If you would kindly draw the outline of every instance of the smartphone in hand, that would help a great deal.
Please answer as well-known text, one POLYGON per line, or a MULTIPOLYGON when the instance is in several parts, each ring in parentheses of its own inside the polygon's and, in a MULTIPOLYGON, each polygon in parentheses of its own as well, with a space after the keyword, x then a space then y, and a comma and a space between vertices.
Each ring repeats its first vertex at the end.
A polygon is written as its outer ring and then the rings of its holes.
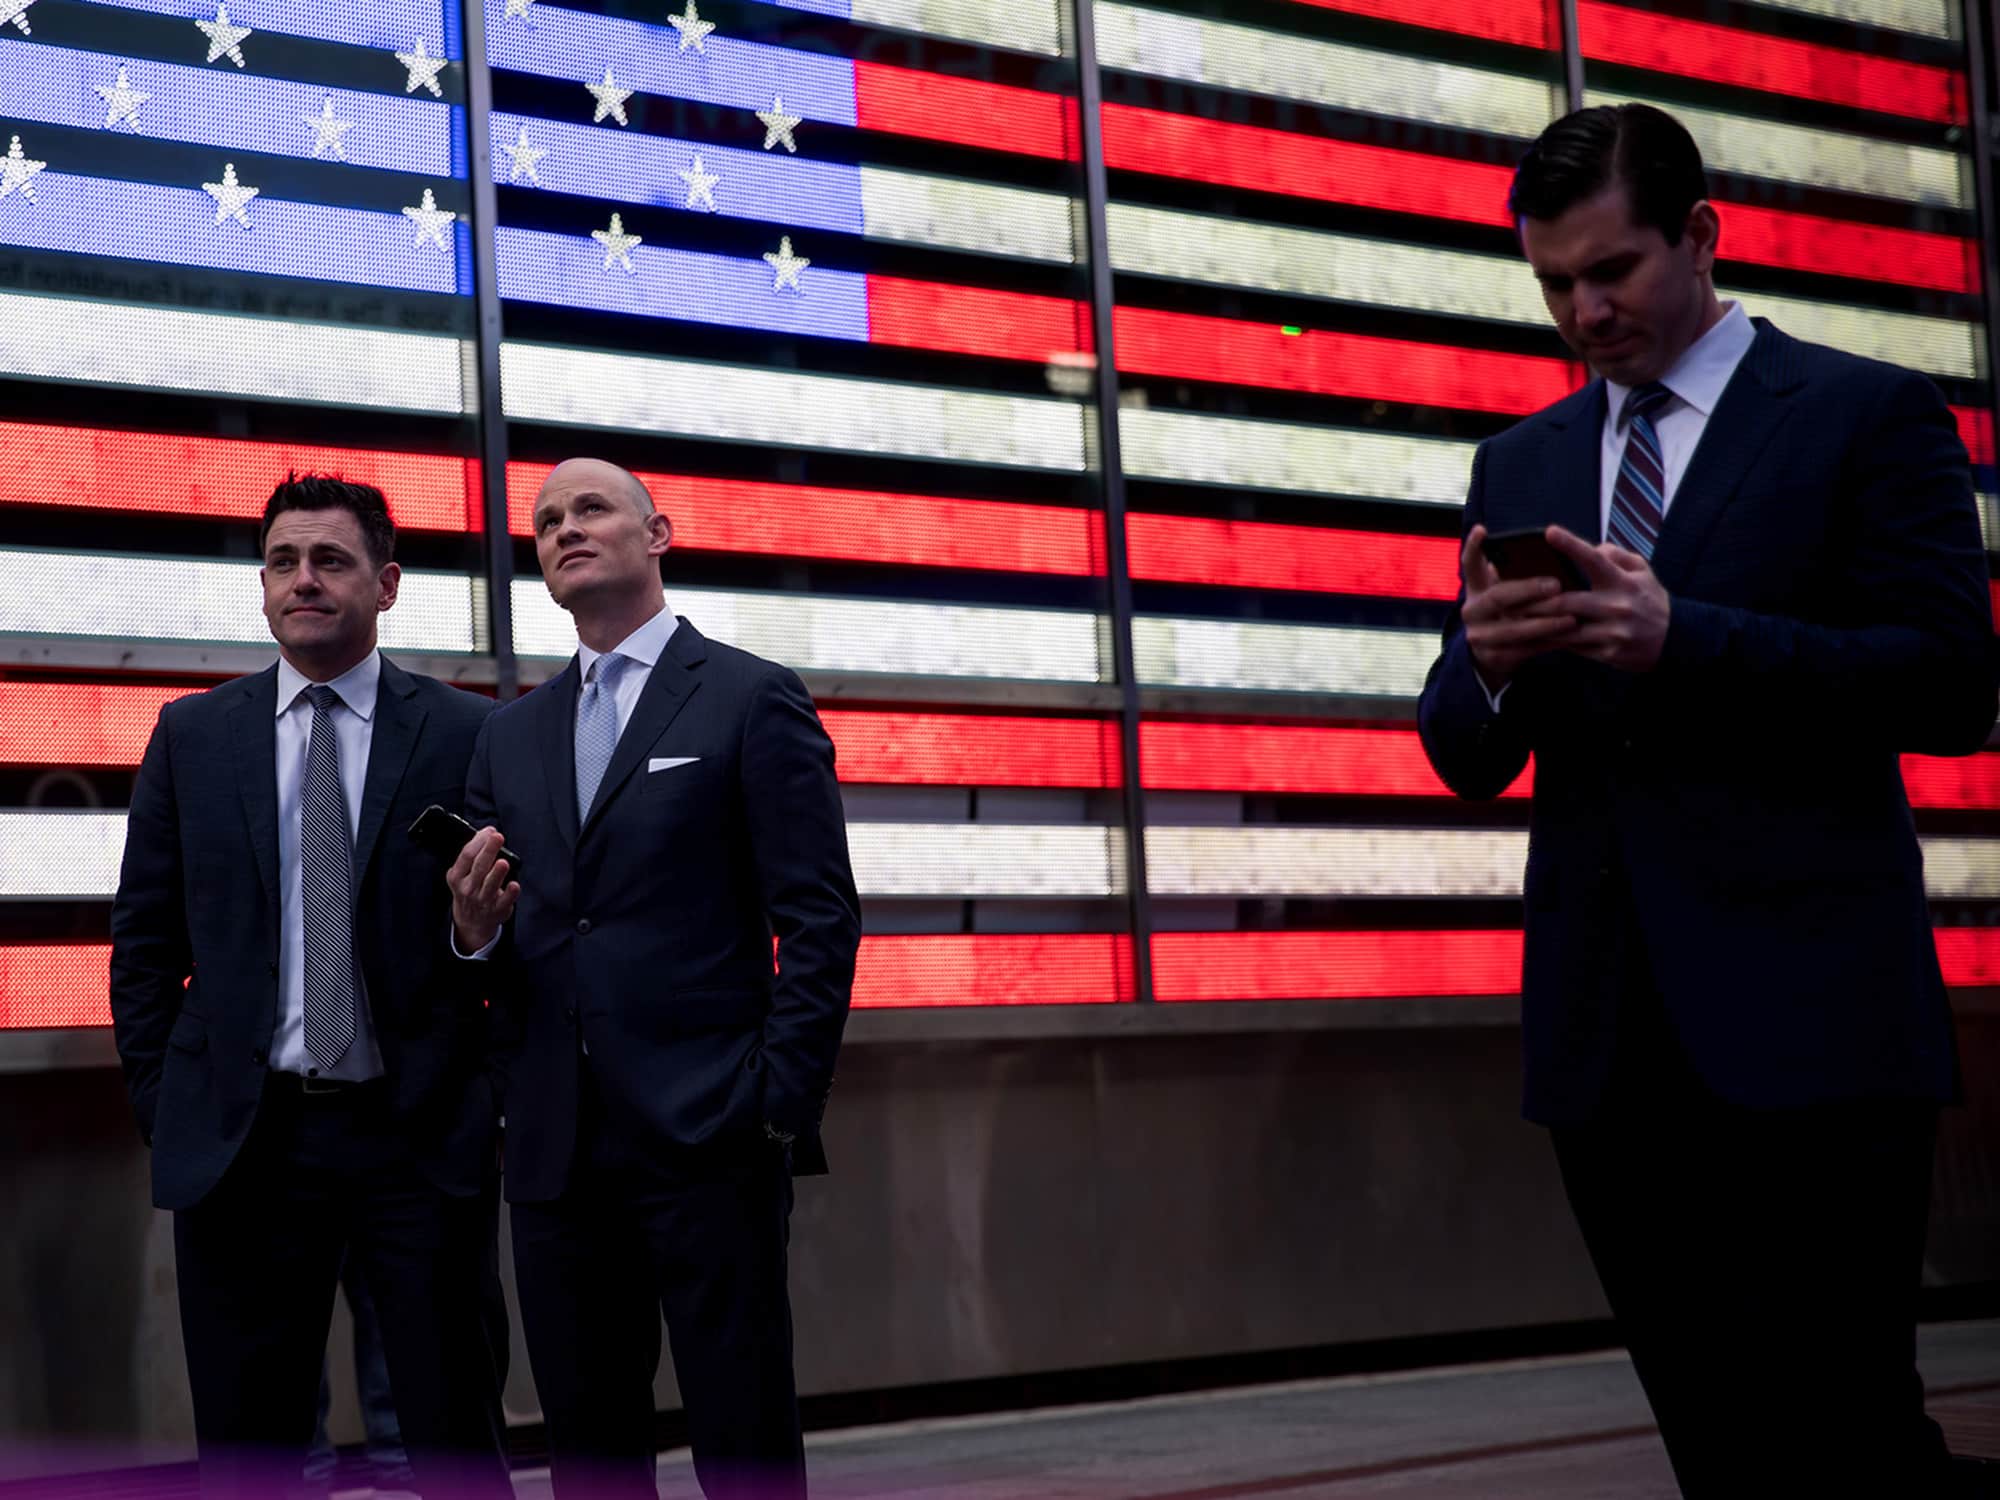
MULTIPOLYGON (((407 830, 411 839, 449 867, 479 830, 466 820, 434 803, 425 809, 407 830)), ((503 845, 497 856, 508 863, 510 880, 520 879, 521 863, 518 855, 503 845)))
POLYGON ((1513 581, 1546 576, 1558 579, 1565 591, 1581 592, 1589 589, 1588 580, 1574 562, 1559 551, 1548 540, 1543 527, 1487 535, 1482 549, 1487 560, 1504 580, 1513 581))

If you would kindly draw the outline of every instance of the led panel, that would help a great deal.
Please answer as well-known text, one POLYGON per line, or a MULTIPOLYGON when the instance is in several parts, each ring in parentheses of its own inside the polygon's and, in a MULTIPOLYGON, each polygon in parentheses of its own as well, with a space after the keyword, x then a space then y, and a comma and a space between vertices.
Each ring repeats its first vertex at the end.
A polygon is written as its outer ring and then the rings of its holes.
MULTIPOLYGON (((1294 725, 1225 724, 1147 720, 1140 728, 1140 766, 1145 786, 1159 790, 1382 797, 1443 797, 1451 794, 1436 775, 1414 730, 1294 725)), ((1526 798, 1531 790, 1531 772, 1526 772, 1501 795, 1512 800, 1526 798)), ((2000 782, 1993 793, 2000 806, 2000 782)))
POLYGON ((131 685, 94 685, 63 683, 0 682, 0 764, 20 766, 137 766, 162 705, 196 689, 131 685))
POLYGON ((1518 897, 1527 850, 1527 832, 1350 827, 1154 827, 1147 828, 1146 854, 1149 889, 1156 895, 1183 897, 1518 897))
POLYGON ((1119 726, 1102 720, 940 713, 865 712, 827 708, 820 718, 835 746, 840 779, 847 784, 1107 788, 1122 785, 1119 726))
POLYGON ((1101 0, 1094 4, 1099 62, 1109 68, 1314 105, 1497 133, 1530 140, 1555 116, 1558 96, 1549 84, 1505 73, 1434 62, 1414 57, 1101 0))
MULTIPOLYGON (((1086 612, 927 604, 780 593, 735 592, 675 587, 669 605, 708 635, 800 670, 1097 682, 1109 671, 1103 618, 1086 612)), ((563 658, 575 653, 576 639, 570 617, 556 605, 539 579, 516 579, 512 595, 516 648, 524 657, 563 658)))
POLYGON ((1176 687, 1416 698, 1438 649, 1435 632, 1255 623, 1244 621, 1174 618, 1140 615, 1133 620, 1133 634, 1137 676, 1145 684, 1176 687))
POLYGON ((863 165, 859 170, 864 233, 872 238, 1064 264, 1081 260, 1082 227, 1074 201, 1059 194, 863 165))
MULTIPOLYGON (((0 633, 266 645, 271 639, 262 614, 258 564, 169 557, 0 549, 0 633)), ((385 649, 440 653, 475 651, 475 581, 467 577, 405 569, 396 606, 380 619, 380 642, 385 649)))
POLYGON ((1083 407, 1064 401, 993 395, 977 391, 784 372, 751 367, 647 358, 509 341, 502 349, 503 390, 509 418, 591 427, 680 434, 713 440, 820 448, 1079 472, 1086 467, 1083 407))
POLYGON ((1136 512, 1127 513, 1128 561, 1133 578, 1240 588, 1283 589, 1379 597, 1448 600, 1457 596, 1459 544, 1452 539, 1136 512))
MULTIPOLYGON (((389 51, 409 50, 415 38, 424 38, 431 56, 459 56, 456 8, 435 0, 367 0, 361 4, 344 4, 337 0, 233 0, 229 18, 235 26, 271 33, 314 38, 389 51)), ((193 25, 195 20, 214 20, 217 10, 213 0, 90 0, 90 3, 188 19, 190 35, 200 38, 193 25)), ((402 73, 385 71, 385 77, 401 82, 402 73)), ((101 22, 107 31, 116 31, 116 21, 101 22)), ((392 56, 384 60, 387 70, 397 69, 392 56)), ((245 39, 246 57, 254 43, 245 39)))
POLYGON ((1106 1004, 1134 997, 1131 942, 1127 936, 1111 934, 876 936, 862 938, 852 1000, 857 1009, 889 1007, 957 1007, 991 1005, 1106 1004))
MULTIPOLYGON (((849 15, 857 22, 1019 51, 1058 57, 1066 51, 1060 7, 1052 0, 852 0, 849 15)), ((805 8, 818 8, 808 0, 805 8)))
POLYGON ((1218 932, 1156 933, 1151 940, 1156 999, 1162 1002, 1429 997, 1517 994, 1520 986, 1521 933, 1498 931, 1218 932))
POLYGON ((1484 0, 1475 7, 1451 0, 1298 0, 1302 4, 1418 27, 1447 31, 1509 45, 1551 49, 1560 46, 1560 31, 1556 8, 1542 0, 1484 0))
POLYGON ((1801 13, 1873 28, 1889 28, 1942 39, 1954 37, 1957 24, 1955 9, 1945 0, 1757 0, 1760 4, 1777 10, 1801 13))
POLYGON ((1136 477, 1197 484, 1369 498, 1432 505, 1462 506, 1470 477, 1474 444, 1331 427, 1224 417, 1177 411, 1125 407, 1118 412, 1126 472, 1136 477))
POLYGON ((439 336, 0 292, 0 374, 53 381, 116 385, 272 400, 457 415, 467 410, 459 339, 439 336))

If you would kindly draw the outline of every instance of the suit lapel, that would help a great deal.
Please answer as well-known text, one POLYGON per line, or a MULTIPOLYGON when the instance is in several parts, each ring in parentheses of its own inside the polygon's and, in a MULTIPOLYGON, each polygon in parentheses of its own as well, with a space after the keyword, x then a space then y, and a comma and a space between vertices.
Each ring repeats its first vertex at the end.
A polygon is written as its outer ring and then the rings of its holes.
POLYGON ((681 619, 652 671, 630 719, 623 730, 581 831, 588 832, 622 783, 629 779, 649 750, 678 715, 700 683, 695 669, 705 658, 705 641, 690 623, 681 619))
POLYGON ((555 823, 566 844, 573 849, 578 837, 574 751, 574 723, 580 676, 575 656, 565 669, 540 690, 542 697, 540 716, 541 759, 555 823))
POLYGON ((276 665, 245 681, 246 691, 229 713, 230 735, 237 782, 259 876, 274 910, 280 904, 275 723, 276 719, 276 665))
POLYGON ((1603 380, 1594 380, 1571 413, 1562 420, 1552 420, 1554 450, 1546 471, 1555 489, 1548 499, 1548 521, 1594 544, 1600 540, 1602 431, 1607 401, 1603 380))
POLYGON ((415 702, 416 687, 407 674, 383 658, 354 854, 355 890, 359 892, 394 796, 403 778, 427 715, 415 702))
POLYGON ((1654 573, 1671 593, 1685 587, 1705 538, 1784 419, 1789 407, 1788 396, 1804 380, 1795 342, 1763 320, 1758 320, 1758 334, 1719 399, 1670 503, 1652 559, 1654 573))

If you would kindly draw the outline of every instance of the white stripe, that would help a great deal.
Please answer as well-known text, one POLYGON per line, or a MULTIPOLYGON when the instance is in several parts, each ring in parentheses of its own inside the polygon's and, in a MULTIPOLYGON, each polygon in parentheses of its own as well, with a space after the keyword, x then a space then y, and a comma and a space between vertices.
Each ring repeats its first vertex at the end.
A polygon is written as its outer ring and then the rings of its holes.
MULTIPOLYGON (((676 586, 672 606, 708 636, 801 670, 1086 682, 1108 681, 1109 665, 1101 645, 1102 617, 1088 612, 926 604, 771 592, 709 590, 676 586)), ((556 605, 539 579, 516 579, 512 590, 516 650, 525 657, 564 658, 577 648, 572 618, 556 605)))
POLYGON ((1078 202, 1064 195, 864 165, 859 170, 864 234, 871 238, 1065 264, 1079 260, 1078 202))
POLYGON ((1954 38, 1956 7, 1941 0, 1758 0, 1765 7, 1819 16, 1875 28, 1895 29, 1943 39, 1954 38))
POLYGON ((1060 7, 1053 0, 855 0, 849 13, 855 22, 1054 56, 1064 52, 1060 7))
MULTIPOLYGON (((0 634, 36 634, 213 643, 268 644, 271 638, 262 613, 258 563, 12 549, 0 552, 0 634)), ((381 646, 437 654, 475 651, 474 604, 482 584, 462 575, 404 570, 395 607, 379 619, 381 646)))
POLYGON ((826 449, 1079 473, 1087 467, 1083 408, 1075 402, 995 395, 970 390, 790 373, 754 367, 648 358, 556 346, 507 342, 501 352, 505 412, 511 418, 589 427, 676 434, 719 441, 826 449))
POLYGON ((1100 0, 1094 6, 1099 61, 1105 67, 1282 99, 1433 124, 1493 131, 1525 140, 1535 137, 1560 109, 1560 87, 1508 74, 1426 61, 1406 56, 1100 0))
MULTIPOLYGON (((1108 208, 1108 230, 1113 266, 1121 272, 1344 302, 1535 326, 1552 323, 1532 273, 1520 257, 1489 256, 1113 202, 1108 208)), ((1797 337, 1952 378, 1979 379, 1977 327, 1971 322, 1875 310, 1842 304, 1718 288, 1797 337)), ((1728 245, 1728 208, 1724 205, 1724 248, 1728 245)))
POLYGON ((1120 410, 1120 431, 1125 470, 1130 476, 1181 482, 1457 506, 1465 501, 1475 444, 1409 437, 1357 430, 1128 407, 1120 410))
MULTIPOLYGON (((1819 129, 1662 103, 1694 136, 1707 168, 1777 181, 1824 187, 1951 208, 1967 207, 1969 158, 1953 152, 1881 141, 1819 129)), ((1593 91, 1587 98, 1591 105, 1631 102, 1659 103, 1634 96, 1593 91)))
POLYGON ((1350 827, 1152 827, 1147 830, 1146 855, 1148 886, 1158 896, 1518 897, 1528 845, 1525 831, 1480 831, 1350 827))
POLYGON ((1088 826, 1021 826, 976 824, 907 824, 859 822, 848 824, 849 849, 857 885, 862 895, 876 897, 1100 898, 1125 891, 1123 830, 1088 826))
POLYGON ((1417 697, 1439 646, 1436 632, 1141 616, 1133 620, 1137 678, 1147 685, 1366 696, 1417 697))
POLYGON ((462 341, 454 338, 66 298, 0 293, 0 374, 47 380, 241 396, 257 399, 450 414, 471 410, 462 341))
POLYGON ((1534 324, 1550 321, 1535 277, 1522 259, 1475 254, 1113 202, 1106 211, 1113 267, 1122 272, 1479 319, 1534 324))
POLYGON ((1979 491, 1975 496, 1983 544, 1988 551, 2000 550, 2000 495, 1979 491))
MULTIPOLYGON (((1520 893, 1528 836, 1520 831, 1258 826, 1221 827, 1150 827, 1146 839, 1149 886, 1156 895, 1181 897, 1363 897, 1516 898, 1520 893)), ((1103 898, 1124 891, 1123 830, 1092 826, 852 822, 847 830, 852 861, 860 893, 874 897, 1103 898)), ((0 900, 102 900, 115 895, 126 820, 121 811, 7 811, 0 811, 0 900)), ((1990 900, 2000 895, 2000 840, 1931 837, 1923 841, 1927 893, 1933 900, 1990 900)))

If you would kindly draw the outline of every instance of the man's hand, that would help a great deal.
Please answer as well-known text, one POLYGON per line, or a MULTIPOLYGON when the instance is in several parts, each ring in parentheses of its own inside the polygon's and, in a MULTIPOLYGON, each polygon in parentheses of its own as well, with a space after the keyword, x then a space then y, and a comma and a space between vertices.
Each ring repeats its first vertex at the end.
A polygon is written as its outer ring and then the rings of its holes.
POLYGON ((498 828, 485 828, 466 844, 445 876, 453 897, 452 910, 455 937, 460 953, 471 955, 490 944, 511 916, 522 888, 512 880, 507 862, 497 856, 505 841, 498 828))
POLYGON ((1553 643, 1560 649, 1632 673, 1648 672, 1657 664, 1664 648, 1671 614, 1671 598, 1644 558, 1611 542, 1593 546, 1563 528, 1551 526, 1547 533, 1549 543, 1576 563, 1590 584, 1590 591, 1560 594, 1547 607, 1573 619, 1576 628, 1553 643))
POLYGON ((1553 608, 1550 601, 1578 597, 1560 594, 1560 585, 1552 577, 1504 581, 1483 554, 1487 531, 1482 524, 1469 532, 1461 557, 1461 570, 1467 598, 1461 613, 1468 647, 1487 690, 1496 693, 1507 684, 1525 661, 1559 647, 1578 622, 1571 613, 1553 608))

